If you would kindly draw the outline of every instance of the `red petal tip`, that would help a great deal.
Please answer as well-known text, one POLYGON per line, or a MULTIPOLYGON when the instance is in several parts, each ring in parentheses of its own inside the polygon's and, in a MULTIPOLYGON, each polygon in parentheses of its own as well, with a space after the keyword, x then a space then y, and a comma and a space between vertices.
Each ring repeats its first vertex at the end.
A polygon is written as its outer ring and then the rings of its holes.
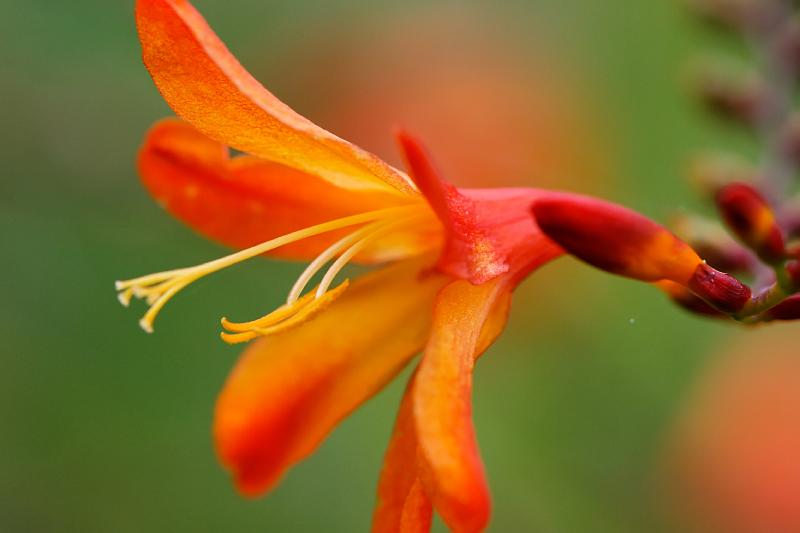
POLYGON ((768 311, 767 311, 766 315, 768 319, 775 320, 791 321, 800 319, 800 294, 796 294, 788 298, 768 311))
POLYGON ((697 268, 688 285, 689 289, 715 308, 725 313, 735 313, 743 309, 751 297, 751 290, 734 277, 716 270, 705 263, 701 263, 697 268))

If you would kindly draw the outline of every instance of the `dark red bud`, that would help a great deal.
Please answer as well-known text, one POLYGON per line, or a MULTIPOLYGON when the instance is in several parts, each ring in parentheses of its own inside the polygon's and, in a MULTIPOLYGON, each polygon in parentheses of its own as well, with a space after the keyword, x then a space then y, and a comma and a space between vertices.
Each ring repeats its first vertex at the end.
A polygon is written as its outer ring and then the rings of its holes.
POLYGON ((787 264, 786 269, 790 279, 792 282, 795 289, 800 290, 800 260, 793 260, 787 264))
MULTIPOLYGON (((787 241, 791 241, 800 237, 800 196, 795 198, 783 201, 779 218, 779 224, 784 230, 787 241)), ((787 247, 787 255, 794 255, 791 249, 800 252, 800 242, 793 242, 787 247)), ((800 253, 796 257, 800 260, 800 253)))
POLYGON ((533 205, 532 209, 536 222, 545 234, 572 255, 596 267, 609 272, 644 281, 654 281, 669 279, 685 285, 697 266, 701 262, 694 250, 663 227, 640 214, 617 205, 584 196, 552 193, 537 200, 533 205))
POLYGON ((708 109, 718 116, 749 125, 755 124, 763 114, 768 104, 769 92, 763 83, 757 79, 741 80, 734 80, 727 76, 720 75, 710 72, 705 72, 702 76, 697 85, 698 96, 708 109))
POLYGON ((663 281, 656 284, 663 290, 676 305, 691 313, 709 317, 715 317, 719 318, 723 317, 727 318, 727 316, 711 306, 693 293, 685 287, 670 281, 663 281))
POLYGON ((768 319, 788 321, 800 319, 800 293, 784 299, 783 301, 766 312, 765 315, 768 319))
MULTIPOLYGON (((677 235, 691 246, 696 251, 698 255, 715 269, 730 273, 752 273, 759 266, 757 258, 753 252, 734 240, 721 224, 697 216, 679 215, 673 217, 671 225, 677 235)), ((715 194, 719 188, 714 190, 715 194)))
POLYGON ((733 314, 743 309, 750 300, 751 296, 751 291, 748 287, 732 276, 716 270, 705 263, 701 263, 689 281, 688 288, 695 294, 715 308, 725 313, 733 314))
POLYGON ((784 25, 778 38, 778 51, 783 62, 788 65, 796 72, 800 72, 800 19, 796 17, 784 25))
POLYGON ((764 31, 776 25, 784 11, 779 0, 691 0, 689 4, 693 11, 706 22, 720 28, 737 31, 764 31))
MULTIPOLYGON (((782 132, 782 146, 785 157, 795 165, 800 167, 800 115, 794 114, 788 121, 782 132)), ((800 63, 797 68, 800 69, 800 63)))
POLYGON ((689 170, 689 178, 693 185, 705 196, 712 197, 723 187, 733 182, 750 181, 755 178, 757 172, 743 159, 738 156, 725 153, 709 153, 700 155, 692 161, 689 170))
POLYGON ((734 242, 722 244, 702 242, 699 243, 691 242, 691 244, 700 257, 702 257, 709 265, 718 270, 731 273, 738 272, 750 272, 753 268, 756 260, 754 255, 748 250, 734 242))
POLYGON ((717 206, 728 227, 749 247, 768 263, 775 263, 785 258, 785 241, 781 230, 776 221, 775 214, 764 197, 751 185, 743 183, 732 183, 720 189, 715 198, 717 206))

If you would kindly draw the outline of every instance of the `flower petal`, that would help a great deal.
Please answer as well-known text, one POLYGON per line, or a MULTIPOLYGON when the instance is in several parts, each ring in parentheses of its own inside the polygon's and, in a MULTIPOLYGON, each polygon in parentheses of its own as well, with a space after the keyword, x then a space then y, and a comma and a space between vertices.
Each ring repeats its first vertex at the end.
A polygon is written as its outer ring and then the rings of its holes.
MULTIPOLYGON (((173 215, 206 237, 235 248, 246 248, 299 229, 357 213, 412 203, 414 198, 374 191, 351 191, 339 188, 314 176, 279 164, 250 157, 231 158, 225 146, 206 137, 189 124, 177 119, 165 119, 151 129, 139 154, 139 169, 143 182, 155 199, 173 215)), ((380 239, 356 257, 361 263, 405 257, 431 247, 436 239, 435 235, 410 230, 393 233, 390 239, 380 239)), ((313 258, 333 242, 352 230, 346 228, 287 245, 269 253, 273 256, 306 259, 313 258)))
POLYGON ((194 7, 187 0, 137 0, 136 15, 144 62, 162 95, 175 112, 210 137, 237 149, 323 178, 338 186, 353 189, 375 189, 398 193, 414 193, 414 188, 405 175, 371 154, 331 134, 295 112, 268 91, 250 75, 229 51, 194 7))
POLYGON ((413 390, 416 379, 412 377, 403 398, 388 449, 386 453, 378 487, 378 500, 373 518, 372 529, 373 533, 426 533, 430 531, 432 516, 432 505, 419 477, 420 461, 413 411, 413 390))
POLYGON ((488 522, 490 511, 490 498, 471 416, 472 370, 477 357, 499 333, 505 323, 510 297, 509 279, 502 277, 477 287, 464 280, 455 281, 442 290, 435 305, 433 327, 417 376, 414 392, 414 413, 420 449, 424 459, 424 470, 421 479, 430 485, 428 489, 436 509, 450 528, 457 532, 481 532, 488 522))
POLYGON ((430 312, 435 296, 447 278, 430 270, 434 258, 424 261, 405 261, 361 278, 325 312, 301 327, 254 343, 244 354, 229 377, 217 403, 214 431, 218 453, 222 461, 234 474, 238 488, 244 494, 255 496, 272 488, 288 468, 311 453, 341 419, 383 387, 423 346, 430 327, 430 312))
MULTIPOLYGON (((373 519, 373 533, 399 532, 408 533, 426 532, 430 530, 431 518, 431 499, 429 494, 436 491, 435 483, 424 483, 421 479, 431 480, 431 468, 421 454, 413 410, 417 377, 417 372, 411 379, 403 398, 391 440, 385 457, 378 488, 378 501, 373 519)), ((506 324, 511 298, 511 291, 499 291, 498 296, 481 328, 475 352, 476 356, 484 351, 500 333, 506 324)))

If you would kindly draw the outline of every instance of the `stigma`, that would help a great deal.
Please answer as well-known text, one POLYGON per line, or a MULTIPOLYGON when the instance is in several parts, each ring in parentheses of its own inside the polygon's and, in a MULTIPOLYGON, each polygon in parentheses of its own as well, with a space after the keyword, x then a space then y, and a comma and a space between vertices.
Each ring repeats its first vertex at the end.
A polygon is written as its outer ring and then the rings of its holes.
POLYGON ((319 235, 347 228, 354 228, 351 232, 331 245, 312 260, 291 288, 284 305, 262 317, 248 322, 233 322, 223 317, 221 323, 225 331, 220 334, 223 341, 232 344, 247 342, 260 336, 273 335, 301 324, 322 311, 348 289, 349 279, 334 285, 337 275, 357 254, 387 235, 423 222, 431 214, 423 205, 412 205, 370 211, 341 218, 298 230, 215 260, 190 267, 169 270, 115 283, 118 299, 123 306, 128 307, 134 297, 144 301, 150 306, 139 322, 140 328, 152 334, 155 319, 167 303, 184 288, 201 278, 286 245, 319 235), (307 291, 312 281, 327 265, 327 269, 318 285, 307 291))

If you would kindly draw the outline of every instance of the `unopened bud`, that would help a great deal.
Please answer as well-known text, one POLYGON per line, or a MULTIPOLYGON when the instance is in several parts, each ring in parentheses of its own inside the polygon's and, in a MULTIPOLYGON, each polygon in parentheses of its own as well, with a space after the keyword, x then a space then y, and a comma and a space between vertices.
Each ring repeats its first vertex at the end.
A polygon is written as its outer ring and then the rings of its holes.
POLYGON ((743 309, 750 300, 751 296, 751 291, 748 287, 732 276, 716 270, 705 263, 700 263, 689 281, 688 288, 694 293, 716 309, 725 313, 734 314, 743 309))
POLYGON ((727 316, 711 306, 693 293, 687 288, 671 281, 662 281, 655 284, 668 295, 673 302, 685 310, 695 314, 711 317, 727 317, 727 316))
MULTIPOLYGON (((800 198, 794 197, 793 199, 783 200, 779 216, 780 227, 784 228, 786 239, 791 241, 800 237, 800 198)), ((800 243, 795 242, 788 245, 788 254, 800 258, 800 243), (795 254, 790 250, 795 249, 795 254)))
POLYGON ((800 319, 800 293, 787 298, 766 312, 764 316, 769 320, 777 320, 788 321, 800 319))
POLYGON ((697 84, 697 93, 703 103, 714 113, 721 117, 748 125, 754 125, 763 115, 768 104, 768 90, 764 83, 755 76, 751 76, 743 78, 735 76, 717 69, 710 69, 702 73, 697 84))
POLYGON ((676 237, 665 228, 640 214, 617 205, 583 196, 566 194, 551 194, 537 200, 532 207, 536 222, 545 234, 572 255, 600 269, 627 277, 646 281, 671 280, 683 285, 687 284, 701 260, 691 247, 676 237))
POLYGON ((728 226, 742 242, 754 251, 764 261, 771 264, 778 262, 785 258, 785 241, 781 230, 777 223, 775 215, 765 198, 751 185, 743 183, 735 183, 722 188, 717 194, 715 200, 720 213, 728 226))
POLYGON ((796 73, 800 73, 800 18, 796 16, 792 19, 784 24, 777 39, 778 52, 783 62, 796 73))
POLYGON ((800 114, 794 113, 789 119, 783 129, 781 141, 784 157, 796 166, 800 166, 800 114))
POLYGON ((779 18, 783 12, 781 0, 689 0, 689 7, 706 22, 722 28, 738 31, 762 31, 767 30, 779 22, 779 18))
POLYGON ((699 243, 691 242, 692 246, 701 258, 714 268, 721 271, 734 273, 739 272, 751 273, 754 265, 755 257, 752 253, 738 245, 728 246, 724 246, 713 243, 699 243))
POLYGON ((682 214, 671 217, 670 226, 678 237, 689 244, 701 258, 717 270, 732 273, 744 272, 751 273, 755 270, 757 259, 753 253, 734 240, 718 221, 706 219, 695 215, 682 214))
POLYGON ((726 153, 705 153, 693 159, 689 166, 689 181, 703 196, 712 198, 718 190, 734 182, 751 181, 756 178, 756 172, 746 160, 737 155, 726 153))
POLYGON ((793 260, 787 264, 786 269, 788 276, 795 290, 800 290, 800 259, 798 260, 793 260))

